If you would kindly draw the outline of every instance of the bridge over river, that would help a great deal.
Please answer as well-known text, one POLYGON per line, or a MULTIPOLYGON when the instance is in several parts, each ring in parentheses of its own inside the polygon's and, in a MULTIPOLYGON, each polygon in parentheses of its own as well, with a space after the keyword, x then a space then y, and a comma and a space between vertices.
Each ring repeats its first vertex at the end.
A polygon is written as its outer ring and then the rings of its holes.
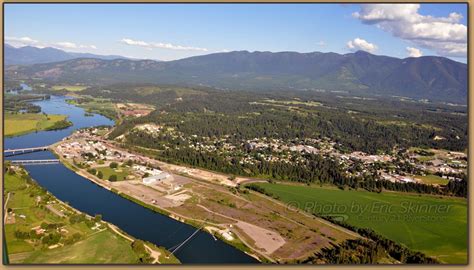
POLYGON ((13 165, 42 165, 53 164, 57 164, 60 162, 59 159, 43 159, 41 160, 12 160, 9 162, 13 165))
POLYGON ((40 147, 21 148, 19 149, 8 149, 3 152, 5 157, 9 157, 19 155, 25 154, 42 151, 46 151, 48 150, 50 146, 42 146, 40 147))
MULTIPOLYGON (((43 146, 39 147, 22 148, 16 149, 10 149, 4 150, 4 157, 9 157, 36 152, 42 151, 46 151, 48 150, 50 146, 43 146)), ((11 165, 40 165, 55 164, 59 163, 59 159, 39 159, 35 160, 10 160, 11 165)))

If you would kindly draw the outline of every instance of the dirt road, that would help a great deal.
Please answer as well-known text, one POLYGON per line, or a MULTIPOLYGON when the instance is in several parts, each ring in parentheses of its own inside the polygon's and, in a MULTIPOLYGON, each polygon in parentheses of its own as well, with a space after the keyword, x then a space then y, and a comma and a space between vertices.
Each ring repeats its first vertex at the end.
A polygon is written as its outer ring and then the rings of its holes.
POLYGON ((7 209, 7 204, 10 197, 10 191, 7 195, 7 197, 4 204, 4 223, 6 223, 7 218, 8 214, 7 209))
MULTIPOLYGON (((160 264, 159 259, 160 255, 161 257, 161 252, 155 250, 151 248, 147 245, 145 244, 144 246, 150 254, 151 257, 155 259, 154 260, 152 263, 153 264, 157 263, 160 264)), ((109 227, 116 233, 131 242, 135 241, 134 239, 122 233, 115 225, 109 224, 109 227)))

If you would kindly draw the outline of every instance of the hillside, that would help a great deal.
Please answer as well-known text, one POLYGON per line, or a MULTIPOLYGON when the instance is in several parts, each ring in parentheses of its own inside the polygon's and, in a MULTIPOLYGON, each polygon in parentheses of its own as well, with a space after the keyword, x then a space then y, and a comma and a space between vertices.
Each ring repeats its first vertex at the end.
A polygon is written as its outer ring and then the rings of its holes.
POLYGON ((113 55, 99 55, 87 53, 78 53, 68 52, 54 48, 48 47, 44 48, 40 48, 29 46, 22 47, 18 48, 12 46, 8 44, 5 44, 4 49, 5 65, 28 65, 32 64, 45 63, 56 62, 80 58, 89 58, 106 59, 110 60, 115 59, 125 59, 125 57, 113 55))
POLYGON ((149 60, 136 60, 118 59, 112 60, 90 59, 75 59, 56 63, 38 64, 30 66, 12 66, 7 68, 6 73, 8 79, 27 79, 33 77, 49 81, 76 83, 102 84, 128 82, 207 86, 224 89, 239 90, 306 90, 329 91, 347 91, 357 94, 396 96, 405 96, 418 99, 424 98, 432 100, 463 103, 467 103, 467 65, 444 58, 430 56, 400 59, 391 57, 375 55, 360 51, 354 53, 344 54, 314 52, 310 53, 284 52, 257 52, 236 51, 227 53, 218 53, 165 62, 160 62, 149 60))

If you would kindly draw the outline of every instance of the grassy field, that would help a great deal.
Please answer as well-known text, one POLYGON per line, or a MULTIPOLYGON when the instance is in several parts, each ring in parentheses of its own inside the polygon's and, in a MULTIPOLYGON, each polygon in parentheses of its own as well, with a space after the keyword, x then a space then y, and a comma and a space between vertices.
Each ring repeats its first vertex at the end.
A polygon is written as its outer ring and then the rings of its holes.
POLYGON ((65 115, 55 115, 33 114, 29 113, 19 114, 13 114, 5 113, 5 127, 4 136, 15 136, 25 134, 30 132, 44 130, 53 126, 55 123, 66 119, 68 117, 65 115))
POLYGON ((137 258, 131 247, 130 242, 123 238, 108 230, 104 230, 96 233, 81 241, 72 245, 50 250, 38 250, 25 254, 12 255, 10 259, 13 264, 17 259, 26 264, 31 263, 70 264, 104 264, 102 263, 115 264, 124 263, 124 264, 136 262, 137 258))
POLYGON ((75 92, 81 91, 86 89, 89 86, 77 85, 55 85, 51 87, 53 88, 51 89, 56 90, 62 90, 64 89, 68 91, 75 92))
MULTIPOLYGON (((4 180, 4 195, 8 199, 6 207, 9 213, 5 223, 5 236, 10 263, 43 263, 96 264, 108 263, 135 264, 138 260, 138 256, 131 246, 131 242, 112 231, 105 223, 100 221, 89 223, 82 221, 72 223, 70 217, 77 214, 76 210, 58 200, 48 193, 34 182, 27 180, 27 174, 17 167, 14 174, 6 173, 4 180), (45 224, 61 224, 61 229, 47 228, 45 233, 38 237, 31 237, 33 228, 45 224), (61 235, 57 247, 43 242, 45 235, 56 234, 61 235), (18 231, 31 233, 24 239, 19 237, 14 233, 18 231), (72 242, 66 241, 79 232, 80 238, 72 242), (49 209, 54 208, 57 212, 49 209), (99 228, 94 228, 99 224, 99 228)), ((173 261, 178 262, 174 256, 169 259, 160 258, 160 261, 167 262, 173 261)), ((152 247, 165 255, 166 251, 160 248, 152 247)))
POLYGON ((420 179, 423 183, 428 184, 433 184, 444 185, 448 183, 450 181, 447 179, 443 178, 436 175, 427 175, 425 176, 415 176, 415 178, 420 179))
POLYGON ((445 263, 467 263, 467 203, 465 199, 444 197, 425 196, 391 192, 377 193, 362 191, 347 190, 345 191, 328 187, 313 187, 283 184, 257 183, 267 191, 278 196, 283 201, 293 206, 298 207, 310 212, 333 216, 355 226, 362 228, 370 228, 390 239, 404 244, 413 250, 417 250, 434 257, 445 263))
POLYGON ((111 102, 111 101, 107 99, 93 98, 88 98, 87 102, 82 101, 78 102, 77 100, 73 99, 69 99, 67 102, 70 104, 78 106, 86 110, 86 112, 93 113, 97 113, 103 115, 108 118, 114 120, 118 119, 117 118, 117 114, 115 106, 115 104, 111 102))
POLYGON ((130 173, 129 174, 130 170, 131 169, 123 167, 119 167, 115 169, 113 169, 107 166, 108 167, 95 167, 98 173, 100 170, 103 174, 103 179, 107 180, 112 175, 117 175, 117 181, 123 181, 130 173))
POLYGON ((434 156, 420 156, 416 158, 417 160, 422 162, 426 162, 430 161, 434 159, 434 156))
POLYGON ((142 87, 137 87, 133 89, 134 91, 137 95, 146 96, 158 93, 165 91, 171 91, 175 92, 178 97, 181 97, 191 95, 203 95, 204 93, 200 91, 189 88, 183 88, 174 86, 172 87, 147 86, 146 86, 142 87))
POLYGON ((322 103, 314 101, 306 101, 290 100, 284 101, 286 100, 281 100, 265 99, 264 102, 274 103, 276 104, 295 105, 303 105, 316 107, 324 105, 322 103))

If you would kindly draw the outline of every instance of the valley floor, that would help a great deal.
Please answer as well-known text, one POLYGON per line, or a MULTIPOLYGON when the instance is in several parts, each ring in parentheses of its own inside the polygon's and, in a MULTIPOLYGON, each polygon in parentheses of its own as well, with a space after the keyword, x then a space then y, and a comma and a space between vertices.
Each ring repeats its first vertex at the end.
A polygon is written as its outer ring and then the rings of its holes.
MULTIPOLYGON (((278 262, 297 262, 305 259, 325 247, 329 247, 349 239, 360 238, 358 234, 306 213, 286 207, 285 205, 245 189, 238 188, 234 182, 225 179, 224 175, 203 170, 187 168, 183 166, 171 165, 145 157, 139 157, 149 166, 158 167, 171 175, 170 179, 162 181, 158 184, 146 185, 140 180, 108 181, 105 177, 101 179, 87 170, 74 165, 73 159, 64 158, 65 154, 60 150, 75 142, 81 142, 76 137, 73 141, 63 140, 60 144, 55 146, 54 150, 65 164, 81 175, 100 185, 125 197, 154 210, 184 222, 194 225, 205 223, 205 229, 212 234, 226 242, 248 253, 253 254, 263 260, 278 262)), ((124 152, 125 150, 111 144, 106 144, 109 150, 124 152)), ((116 171, 132 170, 131 166, 122 163, 116 171)), ((106 162, 103 166, 107 166, 111 162, 106 162)))

